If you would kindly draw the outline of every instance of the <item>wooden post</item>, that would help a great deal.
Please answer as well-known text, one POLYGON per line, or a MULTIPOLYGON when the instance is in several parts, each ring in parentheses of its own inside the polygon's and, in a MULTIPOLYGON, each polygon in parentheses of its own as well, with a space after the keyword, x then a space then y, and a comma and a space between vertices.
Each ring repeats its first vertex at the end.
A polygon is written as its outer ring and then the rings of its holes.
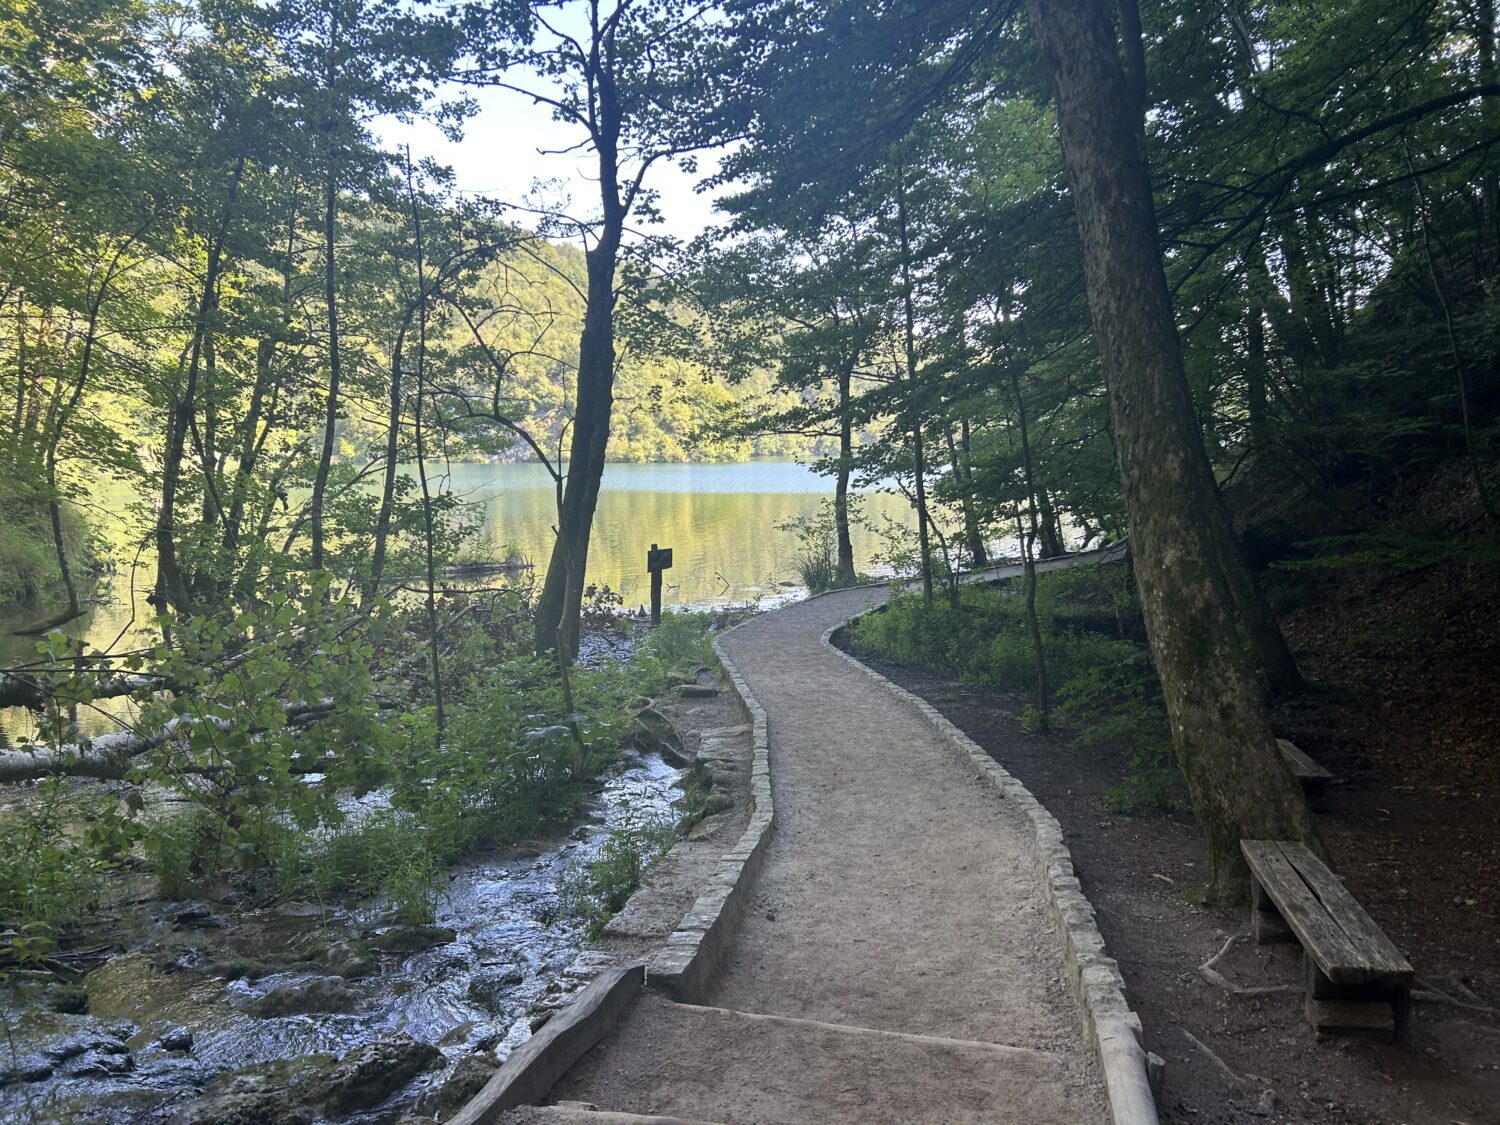
POLYGON ((651 577, 651 622, 654 627, 660 623, 662 594, 662 571, 673 567, 672 548, 661 549, 654 542, 648 552, 647 567, 651 577))

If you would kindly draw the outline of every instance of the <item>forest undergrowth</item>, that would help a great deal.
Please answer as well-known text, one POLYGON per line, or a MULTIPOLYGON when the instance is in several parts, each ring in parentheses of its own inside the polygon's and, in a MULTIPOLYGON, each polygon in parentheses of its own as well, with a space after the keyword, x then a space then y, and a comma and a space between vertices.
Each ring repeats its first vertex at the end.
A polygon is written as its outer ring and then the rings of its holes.
MULTIPOLYGON (((598 778, 642 739, 634 710, 667 686, 669 673, 712 663, 707 616, 673 612, 655 629, 637 636, 607 589, 589 592, 589 628, 620 633, 631 654, 571 667, 531 655, 530 591, 522 587, 446 597, 440 627, 448 710, 441 734, 422 661, 408 658, 427 649, 425 612, 387 605, 362 615, 314 583, 273 596, 226 626, 221 622, 169 622, 175 647, 125 659, 152 668, 129 698, 129 729, 135 732, 108 780, 63 776, 77 761, 93 762, 97 741, 68 742, 69 718, 120 679, 80 676, 67 641, 55 636, 42 644, 54 674, 49 751, 70 764, 19 789, 0 815, 0 963, 43 962, 80 941, 86 920, 121 894, 146 892, 172 899, 200 897, 261 904, 285 898, 382 902, 393 922, 430 923, 446 870, 467 855, 525 840, 575 820, 598 790, 598 778)), ((589 919, 617 910, 662 842, 656 835, 610 842, 611 869, 589 874, 601 894, 573 896, 589 919)))

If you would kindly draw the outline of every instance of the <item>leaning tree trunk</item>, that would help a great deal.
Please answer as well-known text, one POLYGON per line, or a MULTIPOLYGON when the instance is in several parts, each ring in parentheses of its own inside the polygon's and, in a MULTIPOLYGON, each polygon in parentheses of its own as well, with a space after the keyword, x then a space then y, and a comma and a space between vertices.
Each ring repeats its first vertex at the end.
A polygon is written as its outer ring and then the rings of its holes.
POLYGON ((1216 532, 1220 516, 1214 481, 1198 431, 1157 238, 1158 231, 1147 170, 1139 151, 1126 82, 1106 0, 1029 0, 1028 8, 1056 85, 1059 128, 1080 230, 1087 294, 1109 394, 1113 430, 1129 519, 1142 607, 1171 722, 1173 741, 1210 853, 1213 895, 1226 901, 1244 893, 1242 837, 1316 841, 1316 830, 1299 786, 1278 755, 1252 653, 1245 642, 1216 532))

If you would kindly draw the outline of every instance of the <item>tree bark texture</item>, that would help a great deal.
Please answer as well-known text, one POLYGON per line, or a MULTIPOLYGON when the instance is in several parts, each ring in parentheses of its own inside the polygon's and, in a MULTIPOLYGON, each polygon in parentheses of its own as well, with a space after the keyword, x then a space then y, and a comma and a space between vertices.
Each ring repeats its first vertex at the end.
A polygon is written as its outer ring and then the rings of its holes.
POLYGON ((614 329, 615 275, 625 216, 619 181, 618 146, 622 114, 608 73, 599 72, 598 123, 593 136, 599 162, 602 220, 598 242, 586 252, 586 311, 580 342, 576 401, 566 481, 560 507, 557 533, 535 619, 537 654, 553 650, 561 643, 569 658, 577 653, 581 603, 592 522, 603 474, 612 413, 615 356, 614 329))
POLYGON ((1240 838, 1316 840, 1315 828, 1298 784, 1279 756, 1267 717, 1262 686, 1224 567, 1218 494, 1197 426, 1158 243, 1159 228, 1106 0, 1029 0, 1029 13, 1055 82, 1060 133, 1080 230, 1087 294, 1109 394, 1114 437, 1130 523, 1142 608, 1171 723, 1174 747, 1210 850, 1213 896, 1225 902, 1245 893, 1240 838))

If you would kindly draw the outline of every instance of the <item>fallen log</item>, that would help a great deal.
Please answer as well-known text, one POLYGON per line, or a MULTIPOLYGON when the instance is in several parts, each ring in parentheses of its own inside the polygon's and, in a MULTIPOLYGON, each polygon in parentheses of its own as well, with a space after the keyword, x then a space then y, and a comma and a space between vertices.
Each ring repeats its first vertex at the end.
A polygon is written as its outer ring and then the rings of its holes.
MULTIPOLYGON (((0 783, 15 783, 56 775, 84 777, 100 780, 120 780, 131 770, 140 756, 169 742, 185 723, 196 723, 206 721, 193 718, 180 717, 170 721, 161 731, 148 735, 127 731, 115 732, 57 747, 37 746, 0 752, 0 783)), ((334 703, 330 698, 314 704, 300 703, 286 705, 283 710, 288 726, 302 726, 334 712, 334 703)), ((226 720, 207 720, 218 730, 228 731, 232 725, 226 720)), ((264 728, 254 728, 250 734, 264 733, 264 728)), ((377 697, 376 704, 390 702, 377 697)))

